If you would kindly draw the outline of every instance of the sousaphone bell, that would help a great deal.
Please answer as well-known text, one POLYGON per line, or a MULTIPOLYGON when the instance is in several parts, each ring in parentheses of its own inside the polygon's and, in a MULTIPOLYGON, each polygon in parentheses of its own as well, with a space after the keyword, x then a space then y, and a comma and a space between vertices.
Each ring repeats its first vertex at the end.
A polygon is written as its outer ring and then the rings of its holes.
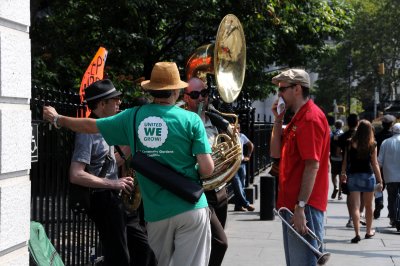
MULTIPOLYGON (((195 77, 205 80, 207 74, 213 74, 215 77, 217 90, 222 100, 226 103, 231 103, 235 101, 239 95, 244 81, 246 62, 246 47, 244 33, 241 23, 235 15, 229 14, 222 19, 217 32, 215 44, 210 44, 204 45, 196 49, 187 62, 186 67, 186 74, 188 79, 195 77)), ((203 188, 209 190, 216 188, 230 181, 238 170, 240 166, 242 158, 242 150, 239 135, 236 130, 238 122, 238 116, 232 113, 221 113, 210 105, 211 110, 207 111, 217 112, 220 115, 231 118, 234 122, 224 129, 224 133, 217 136, 212 147, 212 157, 215 165, 213 174, 209 176, 202 176, 203 188)))

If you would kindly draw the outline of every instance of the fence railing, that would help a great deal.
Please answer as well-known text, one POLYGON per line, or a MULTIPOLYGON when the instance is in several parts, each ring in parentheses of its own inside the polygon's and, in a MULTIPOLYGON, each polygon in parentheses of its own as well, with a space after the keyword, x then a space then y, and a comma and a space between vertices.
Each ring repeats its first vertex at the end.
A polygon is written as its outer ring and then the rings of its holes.
POLYGON ((54 107, 62 114, 70 116, 75 116, 84 107, 79 104, 79 95, 68 92, 45 88, 34 87, 32 91, 31 109, 32 113, 32 123, 38 124, 38 161, 32 163, 30 175, 31 181, 31 220, 42 223, 49 238, 62 258, 66 265, 86 265, 90 260, 90 249, 98 246, 98 235, 95 228, 94 223, 90 221, 86 215, 76 215, 68 208, 69 174, 70 159, 72 155, 74 143, 74 133, 66 129, 62 128, 58 130, 49 124, 41 122, 42 116, 42 105, 48 104, 54 107))
POLYGON ((270 162, 270 157, 269 153, 270 149, 270 141, 273 124, 264 122, 256 122, 252 125, 250 136, 252 137, 252 141, 254 145, 254 150, 250 167, 250 174, 249 178, 252 184, 255 176, 259 174, 264 170, 265 170, 267 166, 270 162))
MULTIPOLYGON (((30 175, 31 181, 31 219, 43 224, 49 238, 61 256, 66 265, 86 265, 90 260, 91 249, 95 248, 98 255, 99 238, 94 223, 90 221, 86 215, 77 215, 68 208, 69 184, 69 167, 74 145, 74 133, 64 128, 56 129, 50 124, 42 122, 42 105, 48 104, 56 108, 62 115, 77 116, 82 113, 83 107, 79 102, 79 95, 69 92, 46 88, 33 87, 31 104, 32 122, 38 124, 38 161, 32 163, 30 175)), ((269 140, 272 127, 269 123, 254 121, 254 109, 246 108, 239 111, 241 118, 242 130, 250 139, 255 147, 249 166, 249 183, 253 182, 254 176, 263 171, 269 162, 269 140)))

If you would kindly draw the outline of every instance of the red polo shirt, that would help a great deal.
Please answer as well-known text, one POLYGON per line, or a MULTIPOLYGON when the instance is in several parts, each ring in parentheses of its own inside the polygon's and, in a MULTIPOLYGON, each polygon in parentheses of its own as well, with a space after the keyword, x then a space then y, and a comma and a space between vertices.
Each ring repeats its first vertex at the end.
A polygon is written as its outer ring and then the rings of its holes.
POLYGON ((298 199, 303 173, 305 166, 305 160, 313 159, 319 162, 319 168, 311 195, 307 204, 321 211, 325 211, 327 206, 329 183, 328 172, 330 132, 327 120, 323 112, 316 106, 311 99, 304 105, 303 105, 283 131, 282 142, 282 148, 280 164, 279 187, 277 207, 286 207, 293 210, 298 199))

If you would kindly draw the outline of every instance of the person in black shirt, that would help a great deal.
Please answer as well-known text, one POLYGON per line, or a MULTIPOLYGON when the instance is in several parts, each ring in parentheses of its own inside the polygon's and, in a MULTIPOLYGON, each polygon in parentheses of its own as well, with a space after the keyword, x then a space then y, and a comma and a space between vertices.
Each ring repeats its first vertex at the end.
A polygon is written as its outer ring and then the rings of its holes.
MULTIPOLYGON (((391 128, 396 120, 396 118, 392 115, 388 115, 388 114, 383 116, 382 121, 382 130, 375 135, 376 143, 377 141, 377 145, 378 155, 379 153, 380 147, 382 143, 385 139, 390 138, 393 134, 391 130, 391 128)), ((379 192, 378 192, 376 193, 375 194, 375 208, 373 213, 374 219, 378 219, 380 216, 380 212, 384 207, 383 201, 384 203, 383 193, 379 192)), ((384 181, 384 179, 382 169, 381 170, 381 174, 384 181)))

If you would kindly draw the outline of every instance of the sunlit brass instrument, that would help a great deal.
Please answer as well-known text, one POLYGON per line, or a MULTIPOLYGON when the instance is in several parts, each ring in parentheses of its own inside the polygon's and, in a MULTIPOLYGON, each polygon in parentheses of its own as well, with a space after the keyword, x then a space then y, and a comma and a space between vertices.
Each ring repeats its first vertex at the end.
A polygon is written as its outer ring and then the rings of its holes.
POLYGON ((224 102, 231 103, 236 100, 241 90, 244 81, 246 64, 246 49, 245 38, 242 26, 240 22, 236 16, 232 14, 227 14, 222 20, 219 26, 216 38, 215 44, 209 44, 198 47, 190 57, 186 65, 186 74, 188 80, 194 76, 202 78, 205 74, 210 73, 215 75, 219 94, 224 102))
MULTIPOLYGON (((244 80, 246 60, 246 47, 243 29, 239 20, 233 14, 229 14, 224 17, 219 26, 215 44, 208 44, 197 48, 188 61, 186 65, 186 72, 188 81, 192 77, 198 77, 204 80, 207 74, 214 74, 216 80, 218 92, 223 101, 227 103, 231 103, 236 100, 241 90, 244 80)), ((212 157, 214 161, 214 171, 212 175, 206 176, 202 176, 203 186, 204 190, 211 190, 216 188, 231 180, 240 167, 242 156, 242 149, 239 136, 236 130, 238 123, 238 117, 234 114, 223 113, 213 108, 213 110, 207 110, 218 114, 224 117, 232 117, 235 122, 227 127, 224 133, 217 136, 212 146, 212 157)))
MULTIPOLYGON (((322 253, 312 245, 301 235, 296 231, 294 227, 290 225, 280 213, 283 211, 287 211, 292 217, 294 215, 293 214, 289 209, 285 207, 282 207, 278 210, 274 209, 274 213, 284 222, 286 226, 292 230, 299 239, 309 247, 314 254, 316 256, 318 265, 325 265, 328 261, 331 255, 329 252, 322 253)), ((312 238, 318 242, 318 248, 321 248, 323 245, 322 241, 317 237, 313 231, 308 228, 308 232, 307 234, 312 238)))
POLYGON ((212 158, 214 162, 214 170, 212 174, 208 176, 201 176, 203 188, 206 190, 211 190, 216 188, 220 186, 225 183, 229 182, 238 170, 240 166, 242 158, 242 149, 239 136, 235 131, 238 122, 236 114, 219 113, 225 116, 229 116, 235 118, 235 123, 233 126, 234 129, 230 128, 226 134, 218 134, 212 146, 212 158))
POLYGON ((139 186, 135 172, 130 166, 129 163, 129 159, 130 158, 126 159, 124 164, 122 167, 122 172, 123 176, 130 176, 133 178, 134 182, 134 186, 133 190, 129 194, 125 192, 121 191, 120 194, 121 199, 123 203, 125 210, 129 213, 130 213, 137 210, 141 202, 141 194, 139 186))

